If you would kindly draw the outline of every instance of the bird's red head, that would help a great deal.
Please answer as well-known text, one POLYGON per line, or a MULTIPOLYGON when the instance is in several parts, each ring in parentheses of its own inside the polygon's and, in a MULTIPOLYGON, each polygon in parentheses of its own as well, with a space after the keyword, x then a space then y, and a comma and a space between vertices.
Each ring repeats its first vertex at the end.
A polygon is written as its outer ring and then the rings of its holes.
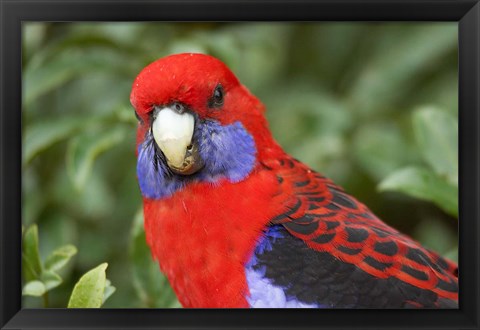
POLYGON ((138 115, 145 123, 150 120, 149 116, 155 106, 161 106, 173 104, 177 102, 186 106, 200 117, 219 121, 223 125, 230 124, 236 121, 240 121, 246 126, 250 127, 249 131, 253 134, 266 124, 263 118, 264 105, 244 87, 226 65, 219 60, 209 55, 194 53, 183 53, 168 56, 160 59, 145 67, 136 78, 133 84, 130 100, 138 115))
MULTIPOLYGON (((222 62, 210 56, 199 54, 188 53, 168 56, 155 61, 143 69, 137 77, 134 82, 131 94, 131 102, 140 117, 144 117, 151 111, 154 106, 170 104, 174 102, 180 102, 185 104, 202 116, 206 116, 210 111, 213 116, 214 112, 209 106, 209 101, 218 85, 227 93, 239 86, 238 80, 222 62)), ((217 111, 217 115, 224 114, 224 112, 217 111)))
MULTIPOLYGON (((264 105, 244 87, 226 65, 216 58, 202 54, 185 53, 164 57, 152 63, 143 69, 134 81, 130 99, 140 122, 137 135, 139 158, 137 172, 140 181, 144 178, 146 187, 159 176, 153 171, 163 167, 164 171, 186 176, 196 174, 196 179, 209 181, 224 177, 233 182, 239 181, 247 176, 263 157, 266 151, 277 145, 272 140, 264 114, 264 105), (150 169, 150 163, 155 163, 154 169, 150 169), (151 145, 156 146, 151 150, 147 147, 151 145)), ((149 196, 160 196, 156 193, 147 193, 155 188, 141 189, 149 196)), ((165 180, 161 179, 156 185, 165 185, 165 180)))

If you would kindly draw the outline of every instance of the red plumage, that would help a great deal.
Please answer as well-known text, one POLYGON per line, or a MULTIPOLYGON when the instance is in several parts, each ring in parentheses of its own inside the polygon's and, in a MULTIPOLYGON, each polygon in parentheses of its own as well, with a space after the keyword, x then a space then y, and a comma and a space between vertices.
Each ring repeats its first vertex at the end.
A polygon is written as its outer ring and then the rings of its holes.
POLYGON ((245 297, 248 293, 244 268, 267 225, 274 223, 281 224, 293 235, 304 241, 311 249, 327 252, 344 262, 354 264, 367 273, 378 278, 395 277, 414 286, 434 292, 441 298, 458 300, 458 293, 445 288, 441 283, 457 283, 456 265, 423 248, 416 242, 383 223, 364 206, 333 183, 286 154, 271 136, 264 115, 264 106, 241 84, 224 64, 210 56, 194 54, 181 54, 164 58, 149 65, 139 74, 132 87, 131 102, 145 125, 139 125, 137 143, 142 143, 149 128, 149 114, 154 106, 175 101, 185 103, 202 118, 209 118, 225 125, 239 121, 254 138, 257 150, 255 167, 248 177, 235 184, 223 178, 214 184, 205 182, 190 183, 169 197, 155 200, 144 197, 145 228, 148 245, 173 287, 182 305, 186 307, 249 307, 245 297), (205 102, 214 86, 220 82, 227 95, 222 111, 211 111, 205 102), (415 274, 410 268, 420 272, 415 274))
POLYGON ((182 305, 186 307, 248 307, 244 296, 247 292, 244 265, 250 256, 263 228, 273 216, 277 208, 271 201, 271 196, 276 192, 275 176, 266 172, 257 172, 248 180, 235 184, 224 181, 215 186, 205 183, 194 184, 164 200, 144 200, 146 238, 153 254, 159 261, 162 269, 169 279, 182 305))

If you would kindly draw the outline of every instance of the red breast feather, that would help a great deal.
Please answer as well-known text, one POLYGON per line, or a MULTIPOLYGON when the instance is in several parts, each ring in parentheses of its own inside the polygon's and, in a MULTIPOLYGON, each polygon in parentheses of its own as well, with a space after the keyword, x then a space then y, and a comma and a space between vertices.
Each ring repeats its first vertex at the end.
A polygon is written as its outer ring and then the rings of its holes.
POLYGON ((245 296, 248 292, 245 277, 244 265, 250 257, 263 228, 273 216, 277 208, 271 204, 271 198, 277 188, 275 184, 276 179, 273 173, 263 171, 252 174, 249 179, 236 184, 223 181, 214 186, 208 183, 193 184, 169 198, 161 200, 144 200, 146 238, 154 257, 159 261, 161 269, 168 277, 183 307, 248 307, 245 296))

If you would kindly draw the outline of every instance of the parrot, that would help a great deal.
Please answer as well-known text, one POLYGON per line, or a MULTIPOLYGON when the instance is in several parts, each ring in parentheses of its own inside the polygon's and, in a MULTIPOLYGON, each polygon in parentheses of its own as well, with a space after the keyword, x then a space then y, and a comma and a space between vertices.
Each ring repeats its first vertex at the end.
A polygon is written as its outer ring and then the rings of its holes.
POLYGON ((136 137, 136 175, 143 202, 145 237, 153 258, 169 282, 182 306, 189 308, 458 308, 458 269, 457 265, 386 224, 364 205, 331 180, 286 153, 272 136, 265 116, 266 108, 221 60, 207 54, 182 53, 165 56, 147 65, 133 81, 130 100, 138 121, 136 137))

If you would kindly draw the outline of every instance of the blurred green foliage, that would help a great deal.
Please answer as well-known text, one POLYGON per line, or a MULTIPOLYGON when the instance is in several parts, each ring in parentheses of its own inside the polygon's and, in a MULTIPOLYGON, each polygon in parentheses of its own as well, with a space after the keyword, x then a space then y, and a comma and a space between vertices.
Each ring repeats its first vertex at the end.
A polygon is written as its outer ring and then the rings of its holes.
MULTIPOLYGON (((77 254, 77 250, 75 246, 69 244, 57 248, 42 262, 39 252, 39 244, 38 226, 35 223, 25 230, 22 226, 22 266, 24 282, 22 296, 41 297, 43 301, 43 307, 50 307, 49 300, 49 292, 59 286, 63 281, 58 272, 77 254)), ((106 278, 106 273, 107 263, 104 263, 91 270, 81 277, 74 287, 68 303, 68 308, 99 308, 116 290, 106 278)))
POLYGON ((396 171, 383 180, 379 185, 380 190, 399 191, 411 196, 434 202, 437 206, 453 216, 458 217, 458 122, 455 117, 434 108, 426 108, 416 111, 413 115, 413 122, 415 135, 419 153, 420 153, 429 167, 417 167, 411 166, 396 171))
MULTIPOLYGON (((93 267, 108 261, 108 275, 117 290, 104 307, 177 307, 178 303, 146 247, 142 227, 141 198, 136 180, 135 138, 136 122, 129 100, 131 84, 142 68, 156 59, 172 53, 197 52, 212 54, 225 62, 246 86, 266 104, 268 119, 275 137, 287 152, 333 179, 366 204, 384 221, 453 259, 457 252, 456 189, 458 185, 457 138, 454 125, 457 117, 457 23, 119 23, 23 23, 23 225, 38 224, 40 237, 39 257, 43 260, 58 246, 72 244, 78 248, 78 255, 62 269, 63 283, 49 293, 50 307, 65 307, 76 280, 93 267), (382 188, 390 192, 379 192, 376 187, 383 180, 382 188)), ((41 300, 25 296, 24 307, 41 307, 41 300)))

